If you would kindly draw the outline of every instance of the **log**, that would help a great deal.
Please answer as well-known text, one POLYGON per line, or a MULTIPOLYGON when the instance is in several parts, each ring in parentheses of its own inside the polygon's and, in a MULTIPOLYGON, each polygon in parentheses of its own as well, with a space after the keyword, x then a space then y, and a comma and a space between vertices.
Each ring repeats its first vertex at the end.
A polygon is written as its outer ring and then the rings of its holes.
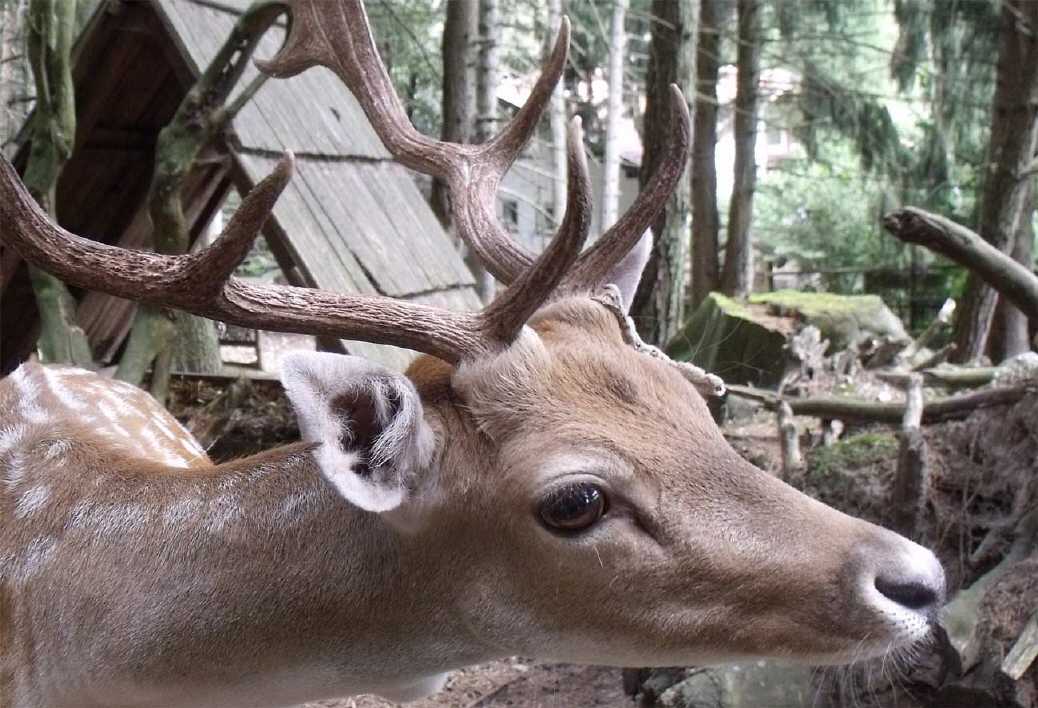
POLYGON ((912 368, 917 371, 936 367, 947 360, 957 349, 956 343, 949 343, 920 363, 912 368))
MULTIPOLYGON (((786 398, 794 414, 847 421, 885 423, 899 426, 902 422, 905 407, 903 403, 880 403, 851 397, 821 396, 813 398, 786 398)), ((1012 405, 1028 394, 1038 390, 1034 384, 1016 386, 995 388, 931 400, 924 405, 922 423, 927 424, 949 420, 967 418, 975 409, 995 406, 1012 405)), ((761 401, 769 409, 775 410, 782 399, 772 392, 753 387, 730 385, 727 388, 730 394, 761 401)))
POLYGON ((921 245, 954 261, 967 268, 1020 309, 1031 320, 1038 320, 1038 278, 1030 270, 987 242, 970 229, 941 216, 913 207, 907 207, 884 216, 883 227, 895 237, 906 243, 921 245))
MULTIPOLYGON (((999 367, 971 367, 941 366, 943 367, 927 368, 919 371, 927 384, 945 386, 951 388, 973 388, 991 384, 999 367)), ((894 371, 896 372, 876 372, 875 377, 901 389, 906 387, 912 374, 894 371)))

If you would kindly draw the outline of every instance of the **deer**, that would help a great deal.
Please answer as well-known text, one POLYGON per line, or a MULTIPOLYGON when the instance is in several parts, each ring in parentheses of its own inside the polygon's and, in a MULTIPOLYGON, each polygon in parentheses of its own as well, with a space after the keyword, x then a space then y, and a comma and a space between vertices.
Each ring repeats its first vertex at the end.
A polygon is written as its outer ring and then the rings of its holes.
POLYGON ((353 356, 325 352, 295 353, 284 361, 281 379, 300 423, 300 442, 216 465, 174 418, 141 390, 84 370, 29 362, 0 383, 0 704, 17 708, 144 706, 282 706, 363 692, 408 701, 439 690, 453 669, 511 655, 619 666, 714 664, 756 657, 834 665, 927 641, 945 592, 942 566, 930 551, 897 534, 823 505, 746 461, 728 445, 705 401, 724 392, 721 379, 642 342, 629 317, 629 305, 652 246, 648 228, 681 178, 690 139, 686 100, 672 88, 673 133, 660 168, 627 213, 588 248, 590 187, 579 121, 568 124, 568 202, 556 235, 536 257, 509 237, 493 213, 496 185, 529 139, 567 60, 569 25, 565 22, 531 96, 495 139, 477 146, 434 141, 413 129, 378 54, 359 0, 270 2, 269 12, 288 14, 287 40, 260 69, 279 78, 323 65, 348 85, 386 147, 403 165, 447 180, 458 233, 505 288, 479 312, 454 312, 384 297, 244 282, 233 276, 293 172, 291 153, 250 191, 216 242, 195 254, 163 255, 106 245, 62 230, 33 202, 8 161, 0 160, 0 238, 23 258, 74 285, 245 326, 396 345, 420 354, 403 374, 353 356))

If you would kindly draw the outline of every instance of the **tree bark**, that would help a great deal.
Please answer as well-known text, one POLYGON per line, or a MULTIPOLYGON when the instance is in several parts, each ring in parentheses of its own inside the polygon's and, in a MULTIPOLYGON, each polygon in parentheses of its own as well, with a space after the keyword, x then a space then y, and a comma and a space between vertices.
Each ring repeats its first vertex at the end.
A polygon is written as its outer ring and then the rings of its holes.
MULTIPOLYGON (((240 17, 231 33, 198 81, 187 93, 170 123, 160 131, 156 147, 155 166, 148 197, 149 212, 153 227, 152 242, 156 253, 177 254, 186 252, 189 245, 189 229, 184 212, 181 193, 188 174, 202 150, 211 143, 267 80, 262 73, 229 104, 228 98, 240 79, 263 35, 277 17, 276 13, 262 9, 250 9, 240 17)), ((140 385, 147 370, 161 353, 161 359, 153 369, 151 388, 153 394, 163 395, 169 389, 165 381, 171 368, 170 351, 175 330, 174 315, 160 308, 143 306, 138 309, 123 356, 115 375, 117 379, 140 385)), ((193 317, 182 320, 182 326, 192 328, 191 338, 201 337, 216 340, 213 323, 193 317)))
MULTIPOLYGON (((694 97, 694 86, 690 85, 695 74, 695 45, 698 4, 693 0, 654 0, 646 86, 646 105, 643 123, 643 155, 639 178, 642 188, 648 182, 664 154, 666 140, 672 131, 669 86, 677 83, 689 100, 694 97)), ((633 301, 631 312, 645 341, 663 347, 676 333, 683 322, 686 285, 686 270, 690 237, 690 184, 683 179, 652 227, 654 238, 653 249, 633 301)))
MULTIPOLYGON (((457 143, 470 143, 471 133, 473 100, 469 57, 471 36, 475 28, 478 0, 448 0, 441 47, 442 51, 442 114, 441 139, 457 143)), ((450 229, 452 222, 447 187, 443 179, 435 177, 432 183, 431 205, 436 215, 445 229, 450 229)))
POLYGON ((692 207, 692 245, 691 308, 697 308, 710 292, 719 288, 719 217, 717 202, 716 148, 718 104, 717 93, 720 65, 721 27, 725 20, 724 0, 702 0, 696 52, 696 91, 694 112, 691 181, 692 207))
POLYGON ((603 183, 600 216, 600 228, 603 233, 616 222, 619 202, 619 173, 620 169, 619 132, 623 111, 623 89, 624 57, 626 42, 625 22, 627 6, 627 0, 613 0, 610 28, 607 111, 603 165, 603 183))
MULTIPOLYGON (((1028 319, 1026 315, 1004 298, 1000 296, 996 312, 990 342, 989 353, 995 363, 1031 350, 1028 319)), ((1033 270, 1033 244, 1035 235, 1032 221, 1035 207, 1034 198, 1033 180, 1028 179, 1023 209, 1013 241, 1010 255, 1015 261, 1028 270, 1033 270)))
MULTIPOLYGON (((23 180, 27 188, 43 209, 56 218, 55 191, 60 174, 72 151, 76 127, 74 88, 71 73, 71 51, 75 28, 76 4, 74 0, 31 0, 28 10, 27 50, 36 88, 36 104, 31 127, 31 149, 23 180)), ((41 327, 38 348, 42 361, 92 367, 92 353, 86 335, 76 320, 76 302, 63 282, 48 273, 31 266, 29 272, 38 307, 41 327)))
POLYGON ((760 0, 737 0, 738 19, 737 92, 735 103, 735 153, 733 194, 730 203, 727 238, 722 281, 722 291, 729 296, 746 297, 753 289, 753 256, 751 226, 757 167, 755 157, 758 118, 762 8, 760 0))
MULTIPOLYGON (((549 107, 549 119, 552 138, 552 160, 554 167, 553 196, 553 209, 554 225, 560 224, 566 207, 568 198, 567 181, 566 136, 566 111, 562 80, 554 89, 549 107)), ((550 31, 545 46, 545 57, 549 54, 561 24, 562 14, 562 0, 548 0, 548 22, 550 31)))
MULTIPOLYGON (((476 109, 475 142, 483 143, 492 138, 496 131, 498 114, 497 107, 497 92, 499 73, 500 18, 498 0, 479 0, 478 23, 479 40, 476 68, 476 109)), ((477 291, 483 302, 488 302, 494 297, 495 283, 492 277, 478 260, 470 254, 465 258, 477 282, 477 291)))
MULTIPOLYGON (((985 183, 980 213, 979 233, 996 248, 1006 250, 1019 227, 1027 189, 1024 175, 1034 156, 1038 134, 1038 4, 1029 0, 1006 0, 1002 3, 999 51, 985 183)), ((973 362, 984 353, 997 301, 996 293, 979 274, 971 273, 959 311, 954 338, 957 345, 956 362, 973 362)))

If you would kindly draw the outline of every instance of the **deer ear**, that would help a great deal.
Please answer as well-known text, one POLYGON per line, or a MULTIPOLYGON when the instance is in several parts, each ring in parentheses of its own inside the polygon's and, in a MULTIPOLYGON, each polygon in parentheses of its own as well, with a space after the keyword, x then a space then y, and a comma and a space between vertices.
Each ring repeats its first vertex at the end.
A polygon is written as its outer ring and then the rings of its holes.
POLYGON ((653 236, 651 230, 647 230, 627 255, 620 262, 616 264, 605 279, 605 284, 614 284, 619 288, 624 312, 629 312, 631 306, 642 275, 651 255, 653 246, 653 236))
POLYGON ((281 378, 287 394, 296 412, 304 441, 320 443, 314 455, 322 473, 350 503, 368 511, 383 512, 400 506, 410 492, 417 488, 420 475, 429 465, 435 445, 434 435, 423 415, 423 408, 417 391, 406 377, 358 357, 308 352, 290 354, 283 359, 281 378))

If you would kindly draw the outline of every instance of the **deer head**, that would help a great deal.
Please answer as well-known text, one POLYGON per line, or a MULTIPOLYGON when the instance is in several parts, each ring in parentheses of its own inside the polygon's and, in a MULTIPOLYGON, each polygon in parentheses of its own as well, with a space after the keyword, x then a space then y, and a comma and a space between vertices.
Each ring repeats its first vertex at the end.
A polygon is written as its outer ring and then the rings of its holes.
MULTIPOLYGON (((110 592, 107 609, 89 614, 103 648, 53 651, 123 686, 132 682, 139 705, 192 698, 255 706, 370 689, 406 698, 437 687, 440 671, 514 652, 549 659, 627 665, 671 665, 763 656, 833 664, 924 639, 944 592, 943 570, 930 552, 900 536, 816 502, 739 458, 714 425, 703 398, 723 390, 720 380, 641 343, 625 313, 651 244, 644 233, 681 176, 689 142, 685 99, 674 89, 675 132, 662 167, 625 217, 582 254, 589 221, 588 181, 577 121, 569 129, 569 202, 558 234, 536 259, 509 239, 493 217, 495 187, 530 135, 566 60, 568 24, 528 102, 497 138, 479 147, 432 141, 414 131, 389 83, 359 2, 292 1, 287 45, 263 70, 282 77, 322 64, 349 85, 388 149, 404 164, 447 179, 458 231, 507 289, 480 313, 448 312, 386 298, 247 284, 231 276, 292 172, 292 156, 249 194, 217 243, 196 255, 164 256, 109 247, 64 232, 37 208, 6 161, 0 162, 0 206, 4 240, 28 260, 79 286, 248 326, 394 344, 426 353, 403 375, 351 356, 300 354, 285 361, 283 380, 307 443, 187 475, 126 441, 115 447, 70 422, 89 395, 34 369, 0 389, 1 465, 22 465, 7 494, 23 494, 33 475, 60 485, 66 469, 38 453, 41 436, 75 441, 75 489, 96 476, 90 494, 130 495, 154 506, 156 519, 184 499, 234 493, 235 521, 211 522, 204 508, 182 524, 141 524, 133 540, 76 527, 67 534, 69 548, 91 548, 91 567, 71 575, 58 552, 41 574, 67 590, 46 596, 53 607, 73 614, 86 585, 110 592), (43 399, 51 413, 31 420, 12 402, 28 394, 43 399), (204 597, 173 593, 178 581, 193 588, 205 577, 204 597), (145 616, 169 632, 133 631, 145 616), (160 566, 146 553, 149 546, 168 548, 160 566), (124 479, 165 480, 142 491, 124 479), (115 467, 122 476, 110 492, 103 482, 115 467), (146 568, 169 581, 145 586, 146 568), (199 652, 220 670, 198 665, 199 652)), ((3 522, 23 554, 38 530, 29 516, 3 522)), ((62 647, 69 630, 42 620, 35 627, 42 649, 62 647)))

